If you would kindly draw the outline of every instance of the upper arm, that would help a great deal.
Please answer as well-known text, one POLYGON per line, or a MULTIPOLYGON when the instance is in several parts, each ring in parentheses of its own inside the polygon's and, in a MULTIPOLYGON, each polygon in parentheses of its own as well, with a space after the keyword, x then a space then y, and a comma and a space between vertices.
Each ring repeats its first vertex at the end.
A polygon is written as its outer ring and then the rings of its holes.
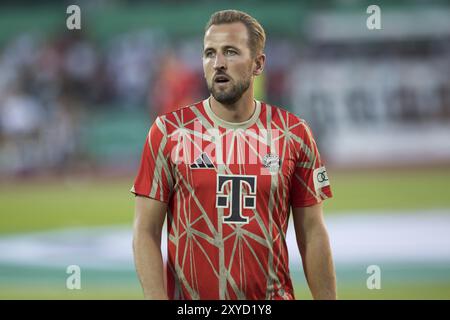
POLYGON ((303 121, 296 127, 295 134, 300 144, 298 146, 298 153, 295 159, 295 165, 291 183, 291 190, 290 199, 293 207, 310 207, 328 198, 332 197, 332 193, 325 166, 322 160, 316 143, 310 127, 303 121))
POLYGON ((160 239, 163 226, 166 214, 167 208, 167 203, 156 200, 148 197, 136 196, 135 199, 135 216, 134 227, 135 235, 141 232, 155 236, 160 239))
POLYGON ((323 214, 323 206, 321 202, 312 206, 292 208, 293 214, 294 227, 296 234, 297 239, 304 243, 305 243, 315 235, 321 232, 325 229, 323 214))
POLYGON ((169 202, 171 194, 173 190, 174 180, 174 176, 172 170, 172 164, 170 158, 171 154, 167 132, 164 122, 159 116, 152 125, 146 138, 141 157, 139 169, 131 191, 136 195, 155 199, 164 202, 169 202))

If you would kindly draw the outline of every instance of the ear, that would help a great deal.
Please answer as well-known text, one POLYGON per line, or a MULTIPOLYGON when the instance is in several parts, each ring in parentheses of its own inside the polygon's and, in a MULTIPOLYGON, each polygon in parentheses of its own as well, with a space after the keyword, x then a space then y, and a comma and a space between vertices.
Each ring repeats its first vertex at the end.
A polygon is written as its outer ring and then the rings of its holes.
POLYGON ((255 59, 255 68, 253 72, 254 75, 257 76, 261 74, 262 74, 263 71, 265 66, 265 54, 259 54, 255 59))

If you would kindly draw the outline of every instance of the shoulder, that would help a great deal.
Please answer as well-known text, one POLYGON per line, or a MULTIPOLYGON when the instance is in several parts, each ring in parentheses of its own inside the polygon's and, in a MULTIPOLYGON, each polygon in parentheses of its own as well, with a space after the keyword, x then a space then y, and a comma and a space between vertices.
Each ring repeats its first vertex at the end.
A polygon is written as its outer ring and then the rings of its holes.
POLYGON ((275 105, 271 105, 262 101, 261 104, 263 107, 263 112, 265 113, 266 117, 270 118, 272 123, 277 125, 278 127, 287 129, 292 132, 298 132, 303 133, 309 130, 309 127, 306 121, 302 117, 287 110, 283 107, 275 105))
POLYGON ((159 115, 155 120, 155 123, 165 126, 168 131, 176 130, 177 129, 184 124, 188 123, 196 118, 201 109, 203 111, 203 101, 199 101, 189 105, 181 107, 173 111, 159 115))

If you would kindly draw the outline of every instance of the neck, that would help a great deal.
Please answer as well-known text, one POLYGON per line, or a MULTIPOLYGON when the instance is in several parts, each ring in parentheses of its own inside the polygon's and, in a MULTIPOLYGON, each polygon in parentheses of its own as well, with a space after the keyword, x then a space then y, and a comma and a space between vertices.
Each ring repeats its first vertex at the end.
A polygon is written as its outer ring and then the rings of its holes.
POLYGON ((228 105, 223 104, 219 102, 212 96, 210 98, 210 105, 213 112, 220 118, 228 122, 243 122, 251 118, 255 110, 255 105, 252 85, 249 88, 236 103, 228 105))

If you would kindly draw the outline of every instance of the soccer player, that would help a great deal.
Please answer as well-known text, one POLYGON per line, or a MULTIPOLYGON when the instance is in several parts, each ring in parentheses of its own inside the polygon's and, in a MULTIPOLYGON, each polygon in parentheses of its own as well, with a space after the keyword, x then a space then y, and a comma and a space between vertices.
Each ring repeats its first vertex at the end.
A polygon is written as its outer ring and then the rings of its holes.
POLYGON ((145 143, 140 166, 132 191, 136 196, 133 248, 136 267, 146 299, 295 299, 289 268, 286 235, 291 207, 298 246, 301 254, 306 277, 313 299, 336 299, 335 275, 328 235, 323 221, 322 200, 332 196, 326 171, 310 129, 304 120, 280 108, 255 100, 253 96, 253 79, 264 71, 265 59, 264 51, 265 33, 261 25, 248 14, 233 9, 213 13, 205 29, 203 55, 204 73, 211 96, 205 100, 158 117, 151 127, 145 143), (163 266, 161 247, 162 226, 167 215, 167 267, 163 266), (163 276, 165 267, 167 279, 163 276))

